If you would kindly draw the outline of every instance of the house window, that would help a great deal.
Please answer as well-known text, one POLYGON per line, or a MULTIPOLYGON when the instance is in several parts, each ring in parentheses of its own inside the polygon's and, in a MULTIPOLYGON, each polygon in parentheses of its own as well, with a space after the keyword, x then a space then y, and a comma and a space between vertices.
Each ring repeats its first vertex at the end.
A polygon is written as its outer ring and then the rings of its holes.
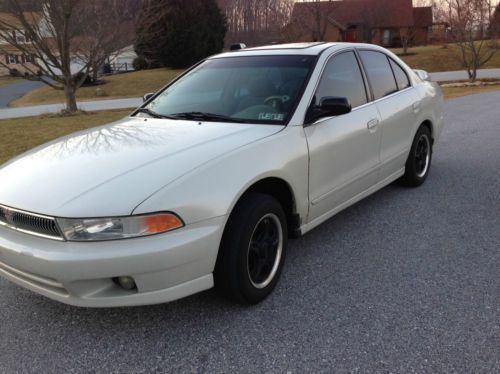
POLYGON ((30 54, 26 55, 24 57, 26 63, 34 63, 34 55, 30 54))
POLYGON ((20 32, 15 32, 15 35, 16 43, 21 44, 27 43, 26 42, 26 38, 24 34, 20 32))
POLYGON ((16 64, 18 63, 17 56, 13 55, 8 55, 7 58, 7 63, 10 64, 16 64))
POLYGON ((389 45, 391 40, 391 30, 387 29, 386 28, 383 32, 383 45, 389 45))

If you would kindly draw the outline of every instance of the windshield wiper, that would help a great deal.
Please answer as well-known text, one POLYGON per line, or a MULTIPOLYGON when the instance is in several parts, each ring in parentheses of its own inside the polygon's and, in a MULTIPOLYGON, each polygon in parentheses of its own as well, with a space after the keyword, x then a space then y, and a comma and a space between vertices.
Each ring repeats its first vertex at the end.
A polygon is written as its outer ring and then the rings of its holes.
POLYGON ((186 112, 182 113, 171 114, 172 116, 179 119, 206 121, 230 122, 237 123, 248 123, 250 122, 242 119, 233 118, 228 116, 218 114, 202 112, 186 112))
POLYGON ((173 116, 160 114, 151 110, 147 108, 139 108, 137 111, 137 113, 144 113, 154 118, 165 119, 170 119, 177 120, 178 118, 173 116))

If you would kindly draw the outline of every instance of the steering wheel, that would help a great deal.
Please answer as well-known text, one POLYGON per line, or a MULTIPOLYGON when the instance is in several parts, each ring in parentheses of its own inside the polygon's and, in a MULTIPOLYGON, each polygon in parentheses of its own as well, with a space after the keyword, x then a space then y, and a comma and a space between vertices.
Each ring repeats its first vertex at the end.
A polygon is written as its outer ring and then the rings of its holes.
POLYGON ((265 99, 264 102, 265 104, 270 106, 274 108, 275 109, 280 110, 282 105, 289 101, 290 100, 290 96, 284 95, 282 96, 271 96, 265 99))

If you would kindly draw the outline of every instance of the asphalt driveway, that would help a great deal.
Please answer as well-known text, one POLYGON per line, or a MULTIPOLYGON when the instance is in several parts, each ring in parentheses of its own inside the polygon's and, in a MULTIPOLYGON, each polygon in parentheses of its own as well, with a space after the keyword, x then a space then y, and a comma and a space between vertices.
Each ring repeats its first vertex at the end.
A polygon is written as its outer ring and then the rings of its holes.
POLYGON ((433 168, 426 184, 419 189, 408 189, 395 185, 386 188, 333 218, 301 239, 292 241, 280 285, 270 298, 258 306, 247 308, 231 304, 210 291, 171 304, 149 307, 107 310, 78 309, 58 304, 0 279, 0 372, 44 372, 57 373, 80 372, 292 372, 363 372, 430 373, 434 372, 489 373, 500 372, 500 106, 500 92, 453 99, 446 104, 446 129, 435 155, 433 168))
POLYGON ((29 92, 40 87, 44 86, 44 83, 36 81, 30 81, 22 79, 17 82, 8 85, 0 88, 0 109, 8 108, 8 104, 13 101, 23 96, 29 92))

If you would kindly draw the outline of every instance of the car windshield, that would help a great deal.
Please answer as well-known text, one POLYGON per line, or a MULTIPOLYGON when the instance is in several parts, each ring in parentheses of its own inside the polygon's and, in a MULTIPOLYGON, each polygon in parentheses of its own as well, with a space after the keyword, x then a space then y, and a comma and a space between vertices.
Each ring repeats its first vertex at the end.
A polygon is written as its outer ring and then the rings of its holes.
POLYGON ((246 57, 231 57, 207 60, 170 86, 144 108, 140 111, 147 114, 167 118, 220 122, 231 122, 277 124, 286 124, 294 110, 316 60, 314 56, 248 56, 246 57))

